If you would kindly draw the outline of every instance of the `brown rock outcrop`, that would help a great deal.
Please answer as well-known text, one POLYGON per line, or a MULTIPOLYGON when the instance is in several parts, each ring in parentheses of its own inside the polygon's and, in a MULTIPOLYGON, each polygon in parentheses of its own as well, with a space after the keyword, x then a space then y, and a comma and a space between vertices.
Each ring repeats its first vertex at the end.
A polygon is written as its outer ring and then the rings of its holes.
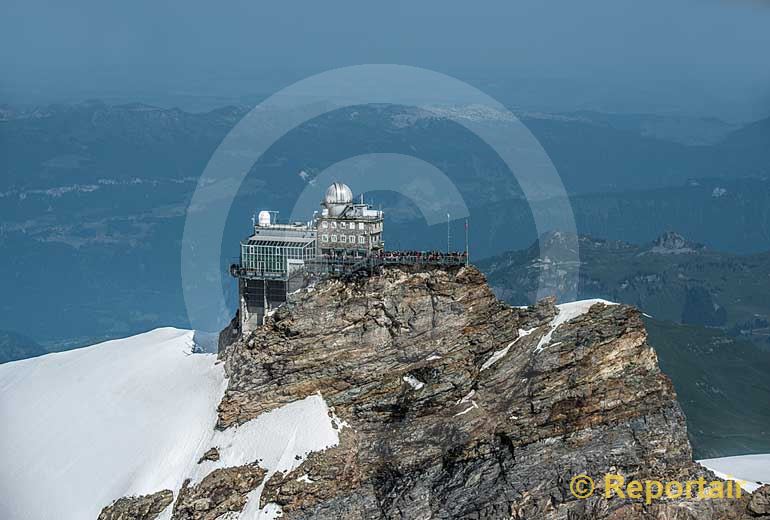
POLYGON ((158 516, 173 500, 173 493, 169 490, 164 490, 153 494, 133 497, 126 497, 118 500, 109 506, 103 508, 97 520, 155 520, 158 516))
POLYGON ((757 517, 765 517, 770 518, 770 484, 766 484, 755 491, 750 497, 747 508, 751 515, 757 517))
POLYGON ((206 461, 219 461, 220 455, 218 448, 212 447, 204 453, 198 461, 198 465, 206 461))
MULTIPOLYGON (((633 479, 684 479, 705 472, 693 462, 684 419, 669 379, 660 372, 654 350, 648 344, 639 312, 628 306, 598 304, 554 329, 554 317, 560 312, 550 299, 529 308, 513 308, 497 300, 476 268, 417 272, 389 268, 379 276, 346 281, 330 280, 294 295, 261 330, 221 351, 231 382, 219 409, 219 429, 241 424, 262 413, 320 391, 336 415, 351 425, 341 431, 340 446, 310 456, 292 475, 276 475, 266 484, 261 501, 279 503, 286 518, 605 518, 639 513, 650 519, 651 508, 618 499, 576 499, 569 490, 570 479, 581 472, 599 478, 609 471, 633 479)), ((675 507, 660 506, 661 515, 704 514, 703 518, 720 518, 737 510, 732 504, 681 500, 675 507)))
POLYGON ((263 326, 248 337, 234 340, 230 327, 221 336, 220 353, 230 381, 219 407, 218 429, 234 428, 267 412, 320 392, 334 416, 343 421, 336 446, 295 459, 302 464, 289 474, 274 473, 265 483, 266 473, 257 460, 240 467, 215 469, 196 485, 184 484, 173 509, 173 520, 207 520, 236 517, 261 483, 260 506, 277 503, 286 519, 422 519, 427 518, 587 520, 592 519, 637 520, 746 519, 765 514, 767 491, 731 500, 672 499, 646 504, 637 499, 603 498, 605 473, 620 474, 626 479, 684 480, 717 477, 693 462, 684 419, 669 378, 662 374, 637 309, 591 301, 558 306, 549 298, 529 308, 513 308, 497 300, 476 268, 466 267, 447 270, 416 270, 389 268, 375 276, 344 280, 327 280, 294 294, 263 326), (596 492, 587 499, 577 499, 570 490, 570 480, 581 473, 594 477, 596 492))
POLYGON ((264 470, 255 464, 251 465, 214 470, 195 486, 190 486, 189 481, 185 482, 174 505, 172 520, 215 520, 225 513, 242 511, 247 502, 246 495, 257 487, 262 481, 265 475, 264 470))

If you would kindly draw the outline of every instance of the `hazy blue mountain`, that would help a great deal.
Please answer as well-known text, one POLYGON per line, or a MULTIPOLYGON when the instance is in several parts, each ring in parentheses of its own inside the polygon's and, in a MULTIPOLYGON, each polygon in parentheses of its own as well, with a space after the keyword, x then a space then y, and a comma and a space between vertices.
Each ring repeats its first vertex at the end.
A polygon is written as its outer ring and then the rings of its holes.
POLYGON ((770 291, 770 253, 739 255, 714 251, 674 233, 667 233, 648 245, 636 245, 621 241, 610 241, 557 233, 546 235, 527 249, 515 251, 480 261, 478 265, 487 274, 490 284, 499 296, 516 305, 523 305, 532 301, 538 288, 538 278, 542 270, 547 290, 557 296, 576 289, 579 299, 601 298, 635 305, 658 320, 721 328, 735 335, 742 335, 770 349, 770 301, 766 296, 770 291), (544 266, 540 258, 540 245, 546 245, 549 250, 578 249, 580 257, 579 274, 574 264, 561 262, 553 255, 544 266))
MULTIPOLYGON (((196 114, 135 104, 117 106, 93 102, 33 108, 4 107, 0 112, 0 289, 15 296, 0 303, 0 328, 33 331, 34 340, 56 349, 138 332, 162 325, 187 326, 180 284, 179 255, 185 212, 198 178, 213 150, 248 108, 232 107, 196 114), (37 328, 38 314, 45 316, 49 327, 37 328)), ((737 252, 757 252, 770 249, 770 183, 760 175, 769 162, 750 163, 751 158, 763 158, 764 136, 760 122, 732 133, 715 145, 690 147, 680 135, 663 139, 664 132, 650 130, 651 122, 665 126, 658 117, 628 116, 522 114, 522 118, 554 160, 570 193, 579 233, 642 244, 673 228, 712 248, 737 252), (717 160, 728 149, 741 149, 748 167, 725 169, 717 160)), ((366 152, 390 152, 414 155, 440 167, 457 187, 470 208, 470 255, 476 260, 529 246, 537 237, 530 208, 513 177, 488 146, 460 126, 405 107, 370 106, 332 112, 288 133, 255 165, 234 201, 223 239, 221 274, 229 285, 225 268, 237 254, 237 242, 247 233, 254 210, 268 207, 287 217, 297 197, 320 171, 337 161, 366 152)), ((391 248, 445 249, 446 225, 427 226, 413 202, 389 191, 366 195, 386 211, 386 241, 391 248)), ((463 222, 452 222, 453 249, 464 247, 463 222)), ((542 209, 565 201, 540 201, 542 209)))
POLYGON ((11 331, 0 330, 0 363, 35 357, 47 353, 47 350, 30 338, 11 331))
POLYGON ((230 107, 199 114, 190 113, 175 109, 161 109, 141 104, 108 105, 98 100, 74 105, 60 105, 23 109, 8 107, 0 111, 0 166, 4 174, 0 178, 0 190, 20 195, 30 190, 66 189, 76 185, 130 182, 136 179, 172 179, 197 178, 214 148, 245 112, 245 108, 230 107))
POLYGON ((716 149, 717 153, 727 162, 727 167, 750 175, 767 176, 770 169, 770 118, 766 118, 745 126, 732 132, 716 149))
POLYGON ((603 113, 588 111, 575 112, 574 117, 578 117, 595 124, 603 124, 610 127, 635 133, 647 137, 689 145, 714 145, 724 140, 732 132, 740 128, 740 125, 731 124, 716 118, 701 118, 672 115, 603 113))
MULTIPOLYGON (((7 106, 0 109, 0 156, 4 173, 0 187, 20 191, 25 188, 54 188, 69 184, 140 178, 196 178, 225 133, 247 112, 248 107, 228 107, 204 113, 190 113, 175 109, 162 109, 141 104, 111 105, 95 101, 86 103, 22 109, 7 106)), ((571 194, 677 185, 689 178, 714 177, 733 178, 767 172, 767 164, 749 164, 757 157, 766 157, 768 121, 758 122, 728 133, 733 127, 715 120, 681 119, 677 117, 583 113, 565 115, 524 113, 520 116, 551 156, 571 194), (677 132, 653 130, 665 126, 686 127, 677 132), (714 146, 694 146, 683 143, 706 141, 714 146), (698 136, 714 133, 712 138, 698 136), (727 171, 728 166, 742 169, 727 171)), ((387 149, 417 155, 451 170, 456 163, 464 171, 447 174, 461 178, 477 175, 480 167, 491 176, 502 164, 496 164, 489 148, 460 126, 414 108, 387 106, 369 106, 331 112, 289 133, 261 166, 288 169, 296 164, 313 170, 353 148, 358 153, 387 149)), ((290 170, 285 175, 296 175, 297 171, 290 170)))
POLYGON ((748 341, 727 336, 721 331, 697 326, 676 324, 647 318, 646 323, 650 343, 656 350, 662 370, 672 378, 679 402, 683 408, 687 419, 688 433, 697 459, 753 453, 766 453, 770 448, 770 377, 770 352, 759 349, 748 341))

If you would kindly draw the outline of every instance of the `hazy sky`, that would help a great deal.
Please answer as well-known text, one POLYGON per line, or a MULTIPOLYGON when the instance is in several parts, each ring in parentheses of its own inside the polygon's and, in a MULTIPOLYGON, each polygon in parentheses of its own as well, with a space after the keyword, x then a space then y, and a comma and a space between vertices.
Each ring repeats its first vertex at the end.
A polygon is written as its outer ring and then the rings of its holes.
POLYGON ((401 63, 437 69, 478 85, 514 107, 560 110, 588 108, 627 112, 644 111, 712 115, 745 121, 770 115, 770 2, 753 0, 600 0, 596 1, 492 0, 480 2, 438 0, 400 1, 327 0, 270 2, 255 0, 205 1, 195 0, 149 1, 61 0, 3 0, 0 21, 0 102, 41 102, 99 97, 191 103, 197 98, 215 104, 238 99, 256 99, 306 75, 339 66, 364 63, 401 63))

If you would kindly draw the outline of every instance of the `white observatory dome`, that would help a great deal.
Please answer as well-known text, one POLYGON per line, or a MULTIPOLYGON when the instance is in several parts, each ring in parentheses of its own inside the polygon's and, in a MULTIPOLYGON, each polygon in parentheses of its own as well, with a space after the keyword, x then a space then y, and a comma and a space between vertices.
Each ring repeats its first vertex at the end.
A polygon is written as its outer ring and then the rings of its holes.
POLYGON ((266 227, 270 226, 271 222, 271 217, 269 211, 264 210, 259 212, 258 217, 258 225, 261 227, 266 227))
POLYGON ((325 203, 334 205, 339 204, 350 204, 353 200, 353 195, 351 190, 345 183, 335 182, 327 189, 324 200, 325 203))

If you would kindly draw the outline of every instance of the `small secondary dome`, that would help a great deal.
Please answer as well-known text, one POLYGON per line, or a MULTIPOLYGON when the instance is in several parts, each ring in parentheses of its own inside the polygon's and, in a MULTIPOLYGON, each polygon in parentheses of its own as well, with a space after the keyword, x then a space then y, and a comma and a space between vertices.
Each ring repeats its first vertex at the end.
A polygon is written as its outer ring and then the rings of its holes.
POLYGON ((271 225, 271 217, 269 211, 264 210, 259 212, 258 217, 258 225, 261 227, 267 227, 271 225))
POLYGON ((351 190, 345 183, 335 182, 327 189, 324 200, 325 204, 350 204, 353 200, 353 195, 351 190))

